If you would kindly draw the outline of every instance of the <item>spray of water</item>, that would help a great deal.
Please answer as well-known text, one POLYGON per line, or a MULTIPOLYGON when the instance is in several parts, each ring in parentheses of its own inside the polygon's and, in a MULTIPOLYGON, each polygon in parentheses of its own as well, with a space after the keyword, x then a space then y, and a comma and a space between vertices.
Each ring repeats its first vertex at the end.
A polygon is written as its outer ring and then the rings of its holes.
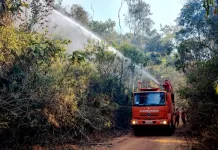
POLYGON ((147 78, 152 80, 153 81, 157 84, 159 85, 161 83, 155 78, 145 69, 144 70, 139 68, 139 66, 136 66, 136 69, 140 70, 142 72, 140 72, 142 76, 147 77, 147 78))
MULTIPOLYGON (((67 52, 71 53, 71 52, 79 49, 83 49, 87 43, 88 40, 92 40, 97 42, 101 42, 102 41, 101 38, 100 38, 90 31, 78 23, 74 20, 66 16, 55 10, 54 10, 51 16, 50 20, 51 20, 48 25, 51 33, 55 34, 60 37, 70 39, 72 40, 72 45, 71 43, 68 47, 69 51, 67 52), (51 24, 52 26, 56 25, 56 28, 52 28, 51 24)), ((136 70, 135 72, 139 74, 144 78, 142 79, 148 79, 152 80, 156 83, 159 84, 159 82, 151 75, 145 70, 140 67, 140 66, 137 65, 135 66, 136 70)), ((127 60, 130 64, 130 60, 128 58, 124 57, 122 53, 119 52, 119 51, 112 47, 109 47, 108 50, 113 52, 117 54, 117 56, 122 57, 120 58, 127 60)))
POLYGON ((148 78, 152 80, 159 85, 160 83, 157 79, 152 76, 152 75, 145 71, 143 71, 143 75, 148 77, 148 78))

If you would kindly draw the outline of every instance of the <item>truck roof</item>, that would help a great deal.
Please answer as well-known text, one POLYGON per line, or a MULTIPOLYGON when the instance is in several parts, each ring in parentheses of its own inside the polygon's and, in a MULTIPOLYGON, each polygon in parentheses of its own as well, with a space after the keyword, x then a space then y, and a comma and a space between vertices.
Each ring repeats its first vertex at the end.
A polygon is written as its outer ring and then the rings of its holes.
POLYGON ((155 93, 158 92, 156 93, 161 92, 166 93, 166 91, 136 91, 132 93, 149 93, 147 92, 151 93, 151 92, 155 93))

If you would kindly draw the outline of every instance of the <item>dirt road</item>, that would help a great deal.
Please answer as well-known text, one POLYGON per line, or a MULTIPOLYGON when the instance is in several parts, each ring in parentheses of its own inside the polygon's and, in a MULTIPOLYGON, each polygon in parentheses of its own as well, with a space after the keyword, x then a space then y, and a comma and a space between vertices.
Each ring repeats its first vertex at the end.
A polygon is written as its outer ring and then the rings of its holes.
MULTIPOLYGON (((163 132, 161 132, 165 130, 149 130, 144 133, 140 136, 135 136, 131 134, 117 138, 113 139, 111 139, 111 141, 100 143, 87 144, 87 146, 83 146, 79 147, 78 145, 71 145, 71 144, 63 146, 52 148, 50 149, 61 150, 65 149, 74 150, 187 150, 191 149, 190 144, 193 142, 187 141, 183 138, 184 132, 188 130, 188 126, 185 127, 181 126, 176 129, 175 133, 171 136, 167 135, 163 132)), ((48 150, 51 148, 35 146, 32 150, 48 150)))
POLYGON ((185 141, 182 135, 183 133, 187 128, 180 126, 181 127, 177 128, 175 134, 171 136, 164 135, 163 133, 157 132, 154 131, 154 134, 152 136, 153 131, 147 135, 146 134, 139 137, 132 135, 131 134, 123 137, 117 138, 110 142, 105 146, 100 146, 90 148, 90 149, 97 150, 185 150, 189 149, 187 145, 187 141, 185 141))

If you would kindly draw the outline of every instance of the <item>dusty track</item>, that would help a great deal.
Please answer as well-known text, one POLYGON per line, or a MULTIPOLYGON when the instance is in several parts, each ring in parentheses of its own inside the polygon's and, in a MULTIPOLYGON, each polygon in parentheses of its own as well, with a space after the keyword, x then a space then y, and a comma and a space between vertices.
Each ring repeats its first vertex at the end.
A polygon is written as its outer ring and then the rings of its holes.
POLYGON ((188 146, 189 148, 187 141, 186 142, 183 136, 182 136, 185 130, 186 132, 187 128, 188 127, 185 127, 181 126, 177 128, 173 136, 166 136, 164 132, 156 131, 158 130, 150 131, 149 134, 146 134, 146 133, 141 136, 135 136, 130 134, 126 136, 118 138, 115 139, 107 143, 109 144, 105 146, 98 146, 90 147, 87 149, 96 150, 184 150, 189 149, 188 146))

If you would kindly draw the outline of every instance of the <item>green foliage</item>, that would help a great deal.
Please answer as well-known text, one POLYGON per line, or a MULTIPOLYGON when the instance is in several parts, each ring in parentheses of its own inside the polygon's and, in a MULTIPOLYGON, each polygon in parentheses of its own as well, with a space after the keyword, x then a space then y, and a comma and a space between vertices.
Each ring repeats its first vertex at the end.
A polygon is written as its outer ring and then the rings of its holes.
POLYGON ((185 69, 190 63, 198 61, 205 61, 211 58, 211 54, 208 54, 208 49, 207 42, 204 40, 200 41, 196 38, 191 38, 186 40, 182 42, 181 42, 178 48, 178 53, 177 57, 180 58, 175 62, 178 69, 184 68, 184 72, 185 70, 185 69))
MULTIPOLYGON (((37 24, 43 25, 47 20, 47 16, 51 13, 53 1, 47 1, 43 6, 40 0, 32 1, 29 6, 32 12, 32 14, 27 23, 21 25, 19 29, 16 29, 11 26, 0 27, 0 121, 8 126, 2 131, 8 131, 12 134, 5 137, 6 144, 22 143, 27 144, 41 144, 62 142, 65 143, 77 138, 84 137, 90 140, 88 134, 99 131, 104 131, 116 128, 128 128, 131 115, 131 108, 126 106, 126 95, 124 91, 131 87, 129 80, 131 71, 134 73, 135 65, 138 64, 145 68, 149 61, 147 54, 143 50, 147 39, 147 33, 152 34, 149 29, 153 23, 150 19, 150 6, 142 1, 126 1, 129 7, 129 13, 126 19, 130 24, 131 29, 135 29, 133 33, 127 33, 122 40, 119 35, 115 30, 115 22, 110 19, 104 22, 94 21, 89 21, 89 15, 80 5, 73 5, 71 9, 71 13, 67 12, 61 5, 61 1, 55 7, 63 11, 73 18, 89 26, 92 30, 111 43, 113 43, 125 56, 130 58, 131 60, 118 57, 116 53, 103 43, 88 44, 84 51, 77 51, 70 54, 66 53, 65 47, 71 41, 60 39, 53 39, 47 33, 43 34, 36 33, 37 24), (123 39, 131 44, 123 43, 123 39)), ((165 47, 156 53, 165 53, 167 48, 171 46, 169 43, 172 35, 167 27, 163 31, 167 36, 158 38, 165 47)), ((167 64, 165 59, 160 58, 160 63, 167 64)), ((19 13, 19 9, 12 9, 16 12, 19 13)), ((170 68, 169 71, 174 70, 170 68)))
POLYGON ((188 87, 181 88, 180 93, 180 95, 188 100, 190 106, 189 109, 189 119, 192 126, 193 135, 198 136, 199 143, 201 143, 200 145, 196 145, 200 149, 216 149, 217 141, 214 139, 217 139, 217 133, 215 129, 217 128, 218 124, 217 125, 218 99, 214 86, 214 83, 217 78, 218 71, 217 70, 218 65, 217 56, 206 62, 201 62, 197 63, 192 67, 187 75, 188 83, 188 87))
POLYGON ((183 70, 187 77, 187 86, 181 87, 179 92, 182 99, 187 99, 189 105, 188 109, 189 121, 191 123, 192 135, 196 137, 199 142, 195 145, 197 149, 217 149, 217 134, 216 130, 218 126, 217 121, 217 111, 218 98, 216 93, 217 69, 218 65, 217 56, 217 15, 211 16, 213 15, 208 16, 210 11, 213 11, 210 7, 211 4, 214 5, 214 1, 204 1, 205 10, 202 6, 202 1, 191 0, 184 6, 178 19, 178 24, 182 26, 182 28, 177 34, 177 39, 179 42, 178 48, 178 52, 176 64, 179 69, 183 68, 183 70), (208 17, 205 17, 205 12, 208 17))
POLYGON ((110 19, 106 20, 105 22, 99 21, 95 21, 93 20, 89 22, 89 26, 92 31, 97 34, 104 38, 106 40, 111 42, 113 40, 115 32, 115 28, 116 24, 115 21, 113 21, 110 19))
POLYGON ((149 54, 151 59, 151 63, 154 64, 160 64, 161 62, 161 58, 164 56, 170 55, 173 51, 175 47, 174 43, 175 33, 177 30, 177 28, 173 26, 163 26, 165 27, 161 27, 161 33, 158 33, 155 31, 154 30, 150 37, 147 38, 145 47, 145 51, 150 53, 149 54))
POLYGON ((24 140, 28 143, 46 142, 49 140, 53 141, 54 137, 49 135, 55 130, 55 134, 62 135, 69 134, 64 130, 69 130, 73 129, 75 132, 71 137, 77 137, 79 134, 85 137, 96 130, 101 131, 115 127, 119 123, 119 119, 124 113, 119 114, 119 107, 125 104, 125 98, 122 74, 120 60, 116 55, 111 52, 106 51, 107 47, 103 44, 95 45, 91 45, 87 47, 85 52, 79 51, 75 52, 71 55, 66 54, 64 46, 71 41, 65 40, 53 40, 43 35, 34 33, 30 33, 17 30, 11 27, 0 27, 0 40, 2 41, 0 47, 1 56, 0 97, 0 110, 1 122, 7 123, 7 130, 18 136, 13 137, 9 136, 10 142, 14 143, 17 139, 20 143, 24 141, 23 137, 29 137, 24 140), (87 58, 90 62, 86 62, 87 58))
POLYGON ((153 25, 153 21, 149 18, 151 14, 150 9, 150 5, 141 0, 125 0, 128 6, 128 13, 125 17, 125 21, 127 25, 128 27, 129 25, 130 32, 132 32, 135 38, 138 35, 142 35, 149 31, 150 31, 151 26, 153 25))
POLYGON ((213 7, 215 7, 214 12, 215 15, 217 12, 217 7, 216 9, 214 0, 204 0, 203 3, 203 7, 205 8, 206 12, 206 16, 209 16, 210 14, 210 9, 211 5, 213 7))
POLYGON ((183 26, 183 28, 178 32, 176 37, 179 42, 178 49, 178 60, 176 64, 178 68, 184 68, 184 69, 192 63, 198 61, 205 61, 211 58, 216 52, 214 46, 217 45, 217 35, 215 31, 217 30, 217 16, 211 16, 211 17, 207 19, 204 17, 205 11, 202 7, 201 2, 199 1, 194 0, 187 2, 187 3, 183 8, 180 15, 177 20, 179 25, 183 26))
MULTIPOLYGON (((115 111, 112 118, 110 122, 112 127, 125 128, 129 127, 129 123, 131 115, 130 112, 131 112, 130 108, 124 106, 127 104, 126 99, 125 100, 126 94, 124 93, 125 87, 125 82, 128 82, 129 78, 129 72, 128 68, 125 68, 122 60, 114 52, 108 51, 108 47, 104 44, 102 43, 98 43, 93 45, 92 44, 87 47, 86 46, 86 51, 85 51, 87 59, 95 66, 99 74, 94 78, 96 79, 92 79, 93 83, 91 88, 90 86, 90 94, 98 96, 96 93, 101 93, 108 96, 109 99, 115 111)), ((99 105, 98 103, 97 106, 99 105)), ((112 115, 107 115, 110 116, 112 115)))
POLYGON ((131 45, 126 43, 126 44, 121 45, 118 49, 125 55, 123 56, 125 56, 131 59, 132 62, 136 64, 140 64, 144 67, 148 64, 149 58, 144 54, 146 53, 144 53, 134 46, 131 45))
MULTIPOLYGON (((43 2, 39 0, 33 0, 35 1, 31 1, 29 5, 31 12, 31 13, 28 18, 27 22, 25 22, 21 25, 23 30, 32 31, 36 31, 40 29, 40 28, 42 29, 46 27, 46 22, 49 22, 49 15, 53 14, 52 13, 53 7, 53 0, 43 2)), ((22 20, 21 16, 20 19, 22 20)))
POLYGON ((71 17, 85 25, 88 25, 89 21, 89 15, 84 9, 84 8, 77 4, 73 4, 71 7, 70 17, 71 15, 71 17))
POLYGON ((174 65, 176 59, 174 56, 170 55, 171 56, 163 56, 159 58, 161 58, 159 64, 151 64, 147 67, 150 73, 156 77, 160 83, 165 83, 163 82, 167 79, 170 80, 171 84, 172 84, 173 90, 175 94, 175 97, 176 107, 187 107, 188 104, 185 98, 182 97, 181 98, 179 94, 180 88, 186 86, 186 79, 183 73, 179 71, 177 71, 174 65))
MULTIPOLYGON (((138 54, 137 58, 131 58, 136 60, 137 59, 137 63, 141 63, 144 67, 147 64, 148 58, 144 58, 148 55, 143 53, 151 52, 155 51, 156 52, 151 54, 155 57, 149 56, 154 63, 160 63, 160 56, 170 54, 174 48, 173 41, 176 29, 175 27, 167 26, 162 27, 161 30, 162 34, 158 34, 156 30, 150 30, 151 26, 152 26, 152 22, 149 17, 151 13, 150 12, 150 6, 140 0, 134 1, 126 1, 128 5, 129 11, 128 15, 126 15, 126 21, 128 21, 128 26, 130 22, 131 28, 135 27, 135 32, 138 34, 134 34, 134 32, 130 31, 132 33, 126 33, 125 35, 121 35, 115 31, 116 23, 110 19, 106 20, 105 22, 93 20, 88 21, 88 28, 106 41, 111 45, 119 49, 119 45, 120 47, 124 43, 129 43, 138 49, 134 52, 138 54), (143 51, 145 52, 140 52, 143 51)), ((61 1, 56 3, 55 8, 62 12, 75 19, 62 5, 61 7, 61 1)), ((86 14, 89 16, 86 12, 81 12, 80 15, 86 14)), ((82 7, 81 9, 85 11, 82 7)))
POLYGON ((55 1, 55 2, 53 6, 54 8, 55 9, 60 12, 64 14, 70 18, 73 18, 74 19, 80 23, 84 26, 88 27, 89 23, 90 23, 90 19, 89 14, 82 6, 77 4, 72 4, 74 5, 70 6, 70 10, 66 9, 68 8, 62 5, 63 1, 64 0, 59 0, 55 1))
POLYGON ((54 4, 53 7, 57 10, 61 11, 63 7, 62 6, 63 0, 56 0, 55 2, 54 0, 54 4))
POLYGON ((0 12, 1 14, 7 12, 12 12, 10 13, 15 14, 21 12, 22 12, 22 11, 21 7, 26 6, 24 7, 28 7, 28 5, 25 1, 21 0, 12 0, 14 1, 8 0, 3 0, 0 7, 0 12))
POLYGON ((206 62, 201 62, 194 64, 192 68, 190 68, 190 70, 187 75, 188 79, 188 83, 189 83, 192 85, 189 90, 188 93, 192 93, 192 94, 195 98, 195 102, 199 102, 197 101, 204 102, 212 102, 217 103, 215 94, 214 83, 217 77, 217 73, 218 73, 216 69, 218 63, 216 59, 218 58, 216 57, 214 57, 214 58, 206 62))

